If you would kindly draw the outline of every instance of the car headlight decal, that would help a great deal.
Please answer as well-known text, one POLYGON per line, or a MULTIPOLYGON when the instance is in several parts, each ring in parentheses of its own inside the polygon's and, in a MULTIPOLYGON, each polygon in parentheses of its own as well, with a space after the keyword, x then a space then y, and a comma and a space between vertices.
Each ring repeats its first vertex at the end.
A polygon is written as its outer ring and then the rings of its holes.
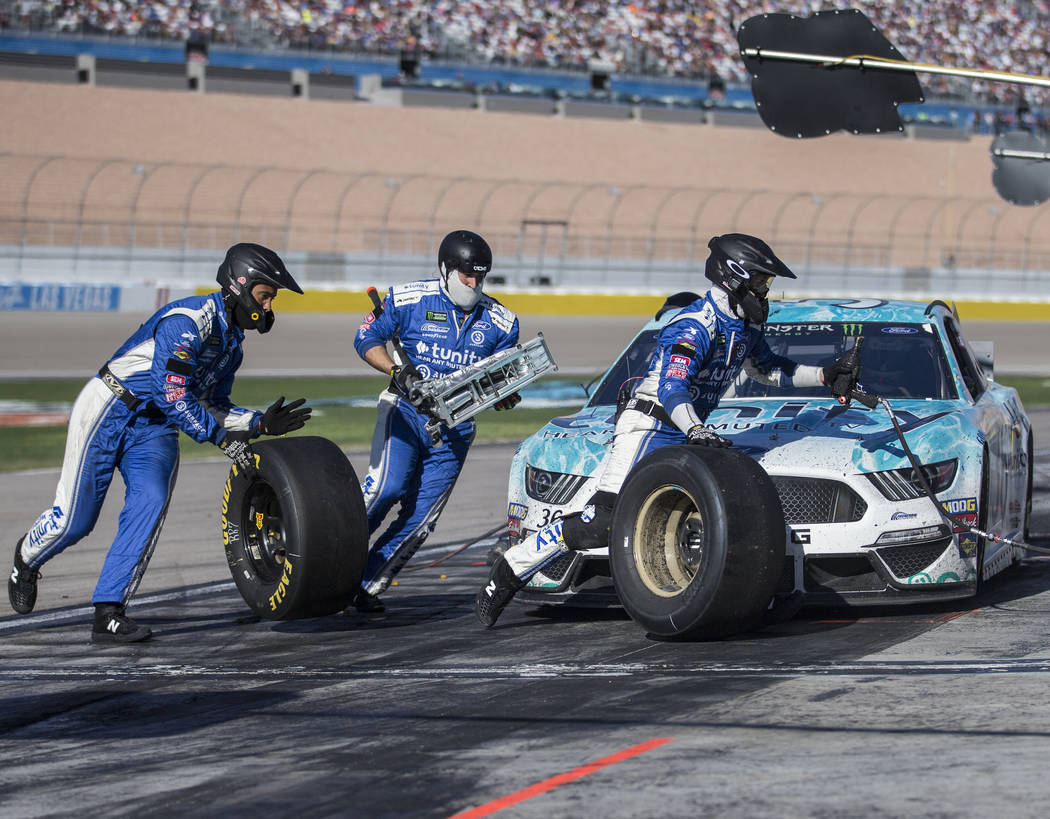
MULTIPOLYGON (((925 494, 918 476, 912 467, 882 471, 866 474, 867 479, 890 501, 902 501, 911 500, 921 497, 925 494)), ((922 466, 926 478, 935 494, 942 492, 949 488, 954 481, 958 467, 958 459, 952 459, 922 466)))
POLYGON ((529 497, 547 504, 558 505, 566 503, 571 499, 587 480, 587 476, 559 473, 543 470, 530 466, 526 466, 525 485, 526 493, 529 497))

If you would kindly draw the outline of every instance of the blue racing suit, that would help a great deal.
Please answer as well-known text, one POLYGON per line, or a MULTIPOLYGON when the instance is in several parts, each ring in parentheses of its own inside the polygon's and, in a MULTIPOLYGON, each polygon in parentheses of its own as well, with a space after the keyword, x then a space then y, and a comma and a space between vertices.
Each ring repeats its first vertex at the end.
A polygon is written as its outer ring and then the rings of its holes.
POLYGON ((789 359, 775 355, 764 338, 762 328, 736 316, 723 290, 714 289, 679 311, 660 332, 648 373, 616 421, 615 437, 596 488, 602 503, 589 503, 582 512, 566 515, 507 550, 504 555, 518 579, 525 580, 570 549, 603 546, 611 518, 612 499, 619 491, 631 468, 648 453, 667 445, 686 443, 688 429, 703 422, 744 369, 749 377, 771 385, 822 385, 821 368, 798 365, 789 359))
POLYGON ((101 371, 85 385, 72 407, 62 470, 54 502, 35 522, 22 543, 22 557, 34 569, 86 536, 95 525, 115 470, 119 468, 126 486, 125 503, 119 517, 117 536, 108 551, 92 601, 127 603, 140 582, 159 536, 174 486, 179 458, 177 434, 180 429, 196 440, 222 444, 228 431, 247 431, 257 436, 262 413, 233 406, 229 396, 235 373, 242 361, 243 330, 230 323, 219 291, 205 296, 193 296, 172 302, 154 313, 116 352, 101 371))
MULTIPOLYGON (((433 530, 461 470, 476 429, 473 419, 450 429, 441 427, 441 443, 435 447, 425 429, 427 419, 391 387, 380 394, 377 420, 371 450, 369 470, 362 486, 371 537, 397 501, 401 504, 396 518, 371 546, 362 585, 369 594, 381 594, 433 530)), ((425 380, 446 375, 517 344, 519 331, 516 315, 484 293, 473 309, 466 314, 451 301, 435 278, 394 286, 386 294, 380 316, 368 315, 355 336, 354 346, 359 356, 397 336, 408 358, 425 380)))

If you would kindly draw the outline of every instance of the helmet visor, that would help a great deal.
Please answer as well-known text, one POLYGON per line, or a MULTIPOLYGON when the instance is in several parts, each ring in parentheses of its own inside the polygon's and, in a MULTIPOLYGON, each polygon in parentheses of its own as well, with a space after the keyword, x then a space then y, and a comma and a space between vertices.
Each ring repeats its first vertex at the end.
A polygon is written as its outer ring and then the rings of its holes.
POLYGON ((765 297, 768 293, 774 276, 765 274, 752 274, 748 285, 749 289, 759 297, 765 297))
POLYGON ((484 265, 473 265, 467 261, 463 261, 453 265, 452 272, 458 272, 467 277, 473 277, 477 285, 481 285, 487 276, 488 270, 484 265))

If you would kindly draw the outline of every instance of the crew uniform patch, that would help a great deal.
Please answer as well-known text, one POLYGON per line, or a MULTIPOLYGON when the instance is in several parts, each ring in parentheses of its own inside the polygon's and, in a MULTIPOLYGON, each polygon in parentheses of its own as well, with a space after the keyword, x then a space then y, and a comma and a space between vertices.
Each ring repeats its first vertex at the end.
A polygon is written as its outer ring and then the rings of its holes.
POLYGON ((188 376, 192 374, 193 370, 192 366, 185 361, 178 358, 169 358, 165 365, 165 369, 171 372, 184 376, 188 376))

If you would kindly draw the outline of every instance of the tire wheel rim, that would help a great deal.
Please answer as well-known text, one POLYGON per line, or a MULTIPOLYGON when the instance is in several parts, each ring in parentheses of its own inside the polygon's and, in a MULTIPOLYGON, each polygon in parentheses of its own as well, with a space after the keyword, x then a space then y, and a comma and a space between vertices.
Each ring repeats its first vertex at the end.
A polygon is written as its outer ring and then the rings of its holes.
POLYGON ((286 551, 283 524, 280 505, 274 490, 269 484, 257 480, 251 487, 242 527, 245 540, 245 551, 254 571, 263 582, 276 583, 283 573, 286 551))
POLYGON ((642 582, 649 591, 658 596, 668 598, 681 594, 699 574, 703 565, 705 548, 705 532, 703 518, 693 498, 680 487, 666 486, 655 490, 646 497, 637 514, 633 529, 633 553, 636 569, 642 582))

